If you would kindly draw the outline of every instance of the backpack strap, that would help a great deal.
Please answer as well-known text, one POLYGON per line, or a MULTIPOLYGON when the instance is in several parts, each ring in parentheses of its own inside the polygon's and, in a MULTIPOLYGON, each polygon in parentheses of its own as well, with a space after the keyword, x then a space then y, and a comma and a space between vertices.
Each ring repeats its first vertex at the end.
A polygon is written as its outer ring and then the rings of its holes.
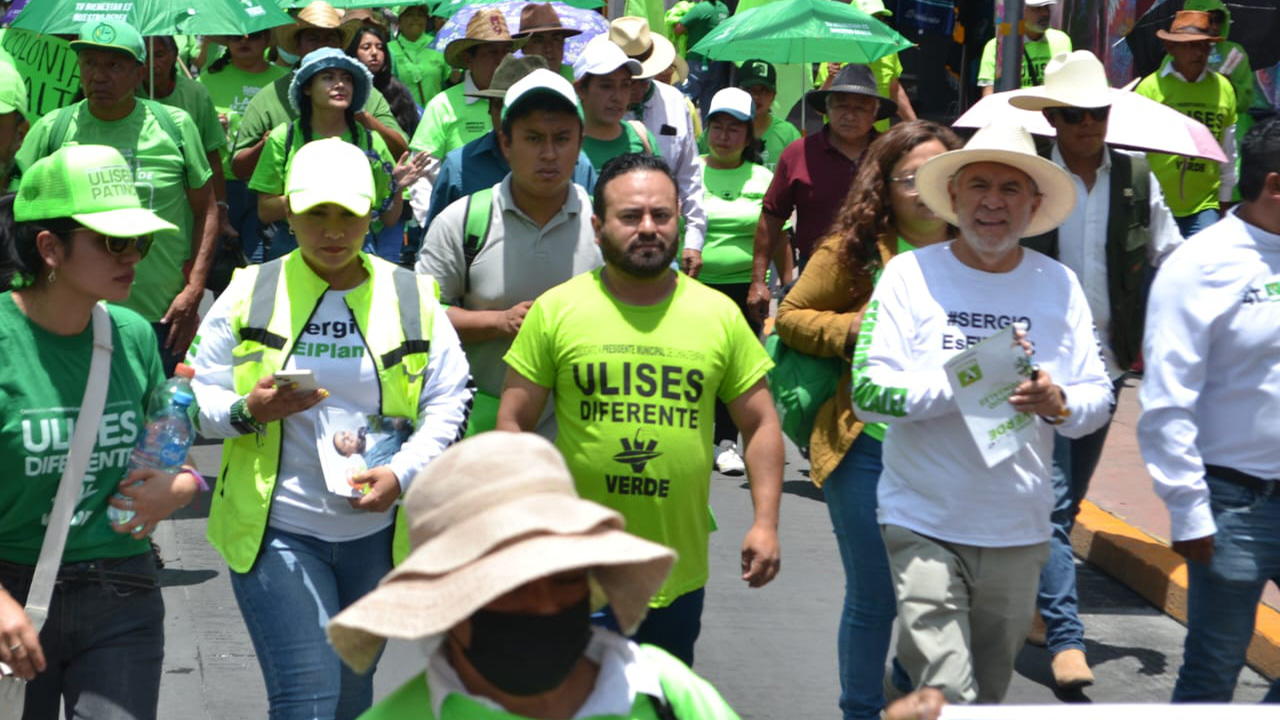
POLYGON ((493 187, 477 191, 468 197, 465 218, 463 248, 464 260, 465 292, 470 292, 470 269, 477 255, 487 240, 490 229, 493 194, 493 187))
POLYGON ((63 146, 72 118, 80 104, 55 109, 51 128, 46 138, 45 146, 42 150, 41 157, 48 156, 63 146))
POLYGON ((644 149, 644 154, 654 155, 649 138, 649 132, 646 126, 640 120, 628 120, 626 121, 638 135, 644 149))

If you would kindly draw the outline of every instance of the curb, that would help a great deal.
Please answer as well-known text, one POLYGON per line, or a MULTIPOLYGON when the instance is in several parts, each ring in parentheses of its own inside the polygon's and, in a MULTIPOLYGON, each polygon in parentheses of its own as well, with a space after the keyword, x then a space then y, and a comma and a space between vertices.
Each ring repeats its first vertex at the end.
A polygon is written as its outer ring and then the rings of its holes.
MULTIPOLYGON (((1184 560, 1165 543, 1132 526, 1087 500, 1082 503, 1072 534, 1072 542, 1077 555, 1117 579, 1168 615, 1186 625, 1187 573, 1184 560)), ((1259 603, 1254 634, 1247 653, 1247 664, 1258 672, 1273 680, 1280 677, 1280 611, 1259 603)))

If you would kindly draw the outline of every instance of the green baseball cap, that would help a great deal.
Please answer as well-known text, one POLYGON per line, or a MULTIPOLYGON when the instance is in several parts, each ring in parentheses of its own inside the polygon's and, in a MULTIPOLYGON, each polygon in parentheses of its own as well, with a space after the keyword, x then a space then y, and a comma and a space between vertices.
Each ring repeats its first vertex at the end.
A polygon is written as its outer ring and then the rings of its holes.
POLYGON ((135 237, 163 231, 176 231, 177 227, 141 207, 131 169, 117 149, 101 145, 69 145, 39 160, 23 173, 14 204, 14 218, 19 222, 69 217, 86 227, 111 237, 135 237))
POLYGON ((128 55, 140 63, 145 62, 147 55, 144 41, 140 33, 129 24, 119 20, 103 19, 90 21, 83 25, 77 40, 71 41, 70 45, 74 52, 90 49, 101 49, 114 51, 128 55))
POLYGON ((28 93, 23 79, 15 67, 9 62, 0 60, 0 114, 7 114, 17 111, 30 122, 32 118, 29 113, 28 100, 28 93))
POLYGON ((771 64, 762 60, 747 60, 738 69, 736 75, 736 86, 743 89, 756 85, 763 85, 772 90, 776 90, 777 82, 777 72, 771 64))

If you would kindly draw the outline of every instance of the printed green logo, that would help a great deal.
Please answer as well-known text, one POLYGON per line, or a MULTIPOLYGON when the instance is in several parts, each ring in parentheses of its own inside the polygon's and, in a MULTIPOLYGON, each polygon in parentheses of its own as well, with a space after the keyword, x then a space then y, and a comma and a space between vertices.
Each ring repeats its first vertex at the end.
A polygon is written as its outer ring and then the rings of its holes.
POLYGON ((1268 298, 1273 299, 1280 295, 1280 282, 1272 282, 1265 285, 1266 293, 1267 291, 1268 298))
POLYGON ((983 376, 979 366, 976 362, 969 366, 959 369, 957 373, 957 377, 961 387, 967 387, 981 380, 983 376))
POLYGON ((92 37, 95 42, 106 44, 112 43, 116 37, 115 29, 110 25, 106 23, 100 23, 92 32, 92 37))

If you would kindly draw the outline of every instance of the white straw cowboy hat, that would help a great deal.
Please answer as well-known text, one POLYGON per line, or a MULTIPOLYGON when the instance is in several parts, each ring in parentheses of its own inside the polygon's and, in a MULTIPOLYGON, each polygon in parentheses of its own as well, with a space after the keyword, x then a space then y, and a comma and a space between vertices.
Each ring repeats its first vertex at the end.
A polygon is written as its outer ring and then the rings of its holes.
POLYGON ((1054 107, 1067 107, 1090 108, 1109 107, 1112 103, 1112 91, 1102 63, 1094 54, 1085 49, 1056 55, 1044 68, 1044 85, 1025 89, 1008 99, 1011 105, 1026 110, 1041 110, 1054 107))
POLYGON ((964 147, 935 156, 920 166, 915 173, 915 184, 922 201, 941 218, 954 225, 959 225, 948 190, 951 179, 966 165, 982 162, 1002 163, 1023 171, 1034 180, 1042 199, 1022 237, 1029 237, 1041 234, 1059 226, 1073 210, 1076 200, 1075 186, 1067 172, 1054 163, 1037 155, 1031 135, 1018 123, 994 122, 975 133, 964 147))
POLYGON ((466 439, 443 452, 419 474, 406 495, 404 510, 409 521, 412 554, 381 581, 380 586, 333 618, 328 627, 329 640, 341 658, 359 673, 368 669, 386 638, 416 640, 442 634, 498 597, 536 579, 571 570, 589 568, 593 582, 602 590, 624 633, 635 631, 647 611, 649 599, 662 585, 676 557, 669 548, 625 533, 620 514, 577 496, 565 460, 548 441, 534 434, 492 432, 466 439))
POLYGON ((610 22, 608 36, 609 40, 620 46, 627 55, 641 63, 643 69, 636 79, 649 79, 670 68, 677 54, 674 45, 666 38, 660 34, 652 32, 646 19, 633 16, 624 16, 610 22))
POLYGON ((315 0, 298 12, 294 24, 275 28, 275 37, 277 45, 286 52, 293 55, 297 54, 296 37, 303 30, 312 28, 337 30, 341 37, 341 47, 345 48, 349 44, 357 28, 355 24, 343 25, 343 15, 325 0, 315 0))

